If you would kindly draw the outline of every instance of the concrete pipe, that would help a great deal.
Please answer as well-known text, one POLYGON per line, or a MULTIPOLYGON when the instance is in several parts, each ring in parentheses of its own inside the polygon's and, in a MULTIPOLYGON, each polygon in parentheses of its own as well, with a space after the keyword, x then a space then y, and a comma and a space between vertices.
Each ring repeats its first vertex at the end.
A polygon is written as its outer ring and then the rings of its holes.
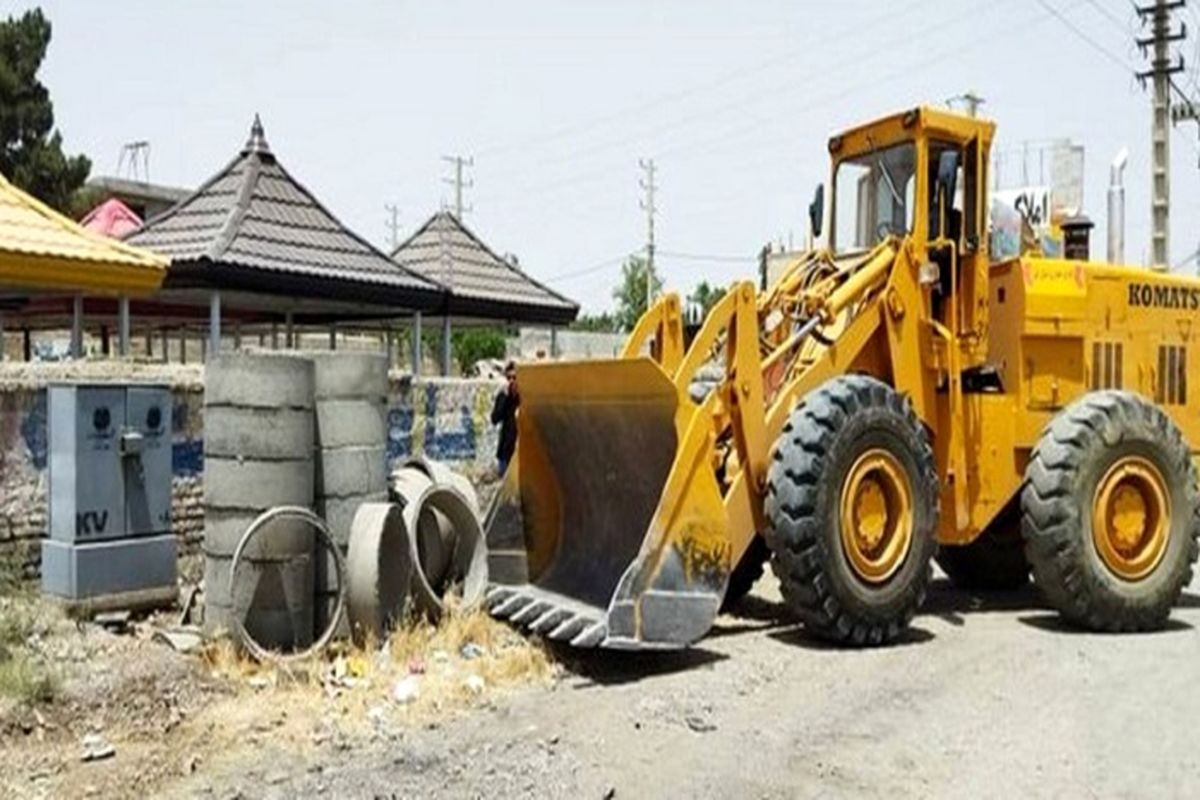
POLYGON ((294 650, 309 647, 313 640, 314 628, 312 555, 307 554, 284 561, 260 561, 242 558, 236 583, 232 582, 233 557, 207 555, 205 574, 205 603, 204 630, 211 634, 221 630, 232 632, 237 628, 232 617, 236 610, 242 624, 255 641, 271 649, 294 650))
POLYGON ((318 515, 323 518, 330 532, 333 541, 344 551, 348 543, 352 520, 360 505, 367 503, 382 503, 387 501, 387 491, 382 491, 358 495, 352 495, 344 497, 318 497, 316 501, 318 515))
POLYGON ((314 399, 314 367, 311 361, 280 354, 258 352, 252 353, 241 352, 221 355, 208 360, 205 370, 205 406, 223 405, 262 408, 312 408, 314 399))
POLYGON ((204 424, 205 429, 204 450, 206 457, 244 457, 269 460, 307 459, 312 456, 314 444, 313 415, 311 409, 220 406, 206 406, 204 424))
MULTIPOLYGON (((335 546, 323 521, 307 508, 292 506, 280 506, 266 511, 256 519, 246 531, 234 552, 230 568, 230 582, 232 589, 232 612, 230 620, 234 637, 247 651, 260 660, 282 660, 307 658, 328 645, 345 619, 346 573, 345 562, 340 549, 335 546), (243 557, 247 547, 264 527, 278 519, 298 520, 310 524, 318 541, 319 552, 333 555, 336 576, 333 583, 337 591, 337 601, 334 611, 311 646, 289 655, 271 651, 269 642, 254 638, 248 625, 249 617, 248 609, 239 602, 243 597, 240 587, 248 569, 253 570, 252 563, 243 557)), ((310 602, 313 597, 311 585, 307 596, 310 602)), ((308 630, 311 634, 313 629, 310 623, 308 630)))
POLYGON ((346 561, 347 575, 347 602, 351 635, 358 645, 382 641, 403 617, 408 603, 412 573, 411 546, 400 506, 389 503, 367 503, 359 506, 352 523, 346 561))
POLYGON ((203 474, 205 506, 209 508, 232 509, 257 509, 266 504, 308 506, 313 499, 313 464, 311 460, 276 461, 242 458, 206 457, 203 474))
POLYGON ((314 351, 305 353, 314 363, 314 394, 317 401, 340 398, 355 398, 382 401, 387 397, 388 385, 387 360, 385 356, 372 353, 314 351))
MULTIPOLYGON (((429 580, 422 568, 413 570, 413 597, 416 605, 434 621, 444 614, 446 597, 452 593, 459 595, 461 608, 465 610, 475 607, 482 601, 487 586, 487 561, 483 535, 479 519, 461 492, 450 486, 432 485, 404 507, 404 520, 408 530, 418 530, 421 514, 427 509, 435 510, 447 519, 453 531, 454 546, 449 571, 437 585, 429 580)), ((412 537, 413 563, 420 564, 416 537, 412 537)))
MULTIPOLYGON (((287 519, 276 519, 264 527, 263 532, 247 545, 246 557, 255 560, 287 560, 294 556, 313 553, 314 535, 310 526, 305 523, 287 519)), ((205 508, 203 549, 206 554, 231 557, 245 531, 261 512, 268 509, 223 509, 205 508)))
POLYGON ((462 475, 443 463, 429 458, 424 455, 411 456, 403 466, 418 469, 426 475, 436 484, 453 486, 462 494, 477 517, 481 515, 477 492, 473 484, 466 476, 462 475))
POLYGON ((357 398, 324 400, 316 404, 316 421, 315 428, 317 445, 323 449, 350 447, 385 447, 387 439, 386 407, 383 401, 357 398))
POLYGON ((386 449, 382 446, 374 447, 347 447, 330 449, 322 448, 316 452, 315 476, 316 480, 315 493, 317 497, 343 497, 359 495, 374 495, 387 490, 386 449))
MULTIPOLYGON (((416 563, 431 586, 441 585, 450 569, 456 538, 455 530, 445 515, 431 506, 426 506, 417 516, 416 528, 408 528, 416 546, 416 563)), ((402 508, 416 501, 434 485, 426 472, 410 466, 399 469, 392 475, 392 493, 402 508)))

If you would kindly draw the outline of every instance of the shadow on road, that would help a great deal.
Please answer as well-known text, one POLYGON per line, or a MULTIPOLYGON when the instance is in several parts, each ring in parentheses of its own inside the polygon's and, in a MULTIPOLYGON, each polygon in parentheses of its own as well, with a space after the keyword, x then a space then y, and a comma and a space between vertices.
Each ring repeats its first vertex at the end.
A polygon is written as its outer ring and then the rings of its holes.
MULTIPOLYGON (((1046 612, 1019 616, 1016 620, 1027 626, 1058 634, 1076 634, 1110 635, 1089 630, 1073 625, 1054 612, 1046 612)), ((1194 626, 1185 621, 1172 617, 1167 620, 1163 627, 1155 631, 1150 631, 1145 634, 1178 632, 1194 630, 1194 626)), ((1110 634, 1114 635, 1131 635, 1129 634, 1110 634)))
POLYGON ((977 613, 1027 611, 1047 608, 1035 586, 1030 582, 1017 589, 1005 591, 964 590, 955 586, 946 578, 932 580, 925 603, 918 614, 936 616, 956 626, 964 624, 963 614, 977 613))
POLYGON ((638 652, 599 649, 581 650, 555 644, 551 649, 555 659, 564 665, 573 674, 585 678, 589 682, 578 688, 586 688, 590 685, 614 685, 635 682, 646 678, 674 673, 697 668, 725 660, 728 656, 699 647, 695 647, 680 651, 638 652))
MULTIPOLYGON (((822 651, 845 652, 854 648, 842 644, 832 643, 815 637, 808 633, 802 625, 788 629, 769 633, 769 637, 787 645, 813 651, 822 651)), ((905 630, 896 641, 887 646, 892 648, 923 644, 931 641, 936 638, 933 633, 921 627, 913 626, 905 630)))

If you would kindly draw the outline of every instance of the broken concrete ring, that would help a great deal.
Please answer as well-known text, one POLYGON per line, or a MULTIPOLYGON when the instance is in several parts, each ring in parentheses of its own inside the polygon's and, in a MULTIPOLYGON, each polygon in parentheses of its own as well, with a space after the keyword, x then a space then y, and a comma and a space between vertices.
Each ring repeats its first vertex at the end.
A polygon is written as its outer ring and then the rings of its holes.
MULTIPOLYGON (((453 533, 453 546, 449 574, 437 584, 431 582, 422 568, 413 569, 413 596, 416 604, 435 622, 445 610, 444 599, 445 585, 451 582, 462 582, 461 606, 465 611, 482 603, 487 586, 487 560, 484 539, 479 519, 462 493, 453 486, 431 484, 416 497, 411 499, 404 508, 404 520, 409 530, 418 531, 422 514, 431 511, 437 512, 447 520, 453 533)), ((410 538, 413 563, 420 566, 420 557, 415 536, 410 538)))
MULTIPOLYGON (((418 514, 415 528, 409 525, 408 530, 416 549, 414 566, 422 572, 427 583, 434 588, 441 586, 450 571, 457 537, 453 526, 444 514, 432 507, 425 507, 418 514)), ((416 502, 434 484, 427 473, 415 466, 405 466, 393 473, 391 488, 402 508, 416 502)))
POLYGON ((338 598, 334 613, 326 626, 311 646, 299 652, 286 654, 269 650, 263 647, 248 634, 242 619, 245 610, 234 607, 230 616, 232 631, 237 641, 253 656, 260 661, 296 661, 305 659, 325 649, 333 638, 346 610, 346 564, 324 521, 309 509, 297 506, 277 506, 260 514, 245 531, 233 553, 230 569, 231 602, 238 577, 238 569, 248 545, 260 530, 275 519, 288 518, 304 521, 315 530, 323 546, 333 557, 337 574, 338 598))
POLYGON ((379 642, 387 635, 393 625, 402 618, 407 603, 413 570, 412 549, 401 508, 393 503, 362 503, 351 522, 346 562, 347 576, 346 593, 352 639, 361 646, 369 639, 379 642))

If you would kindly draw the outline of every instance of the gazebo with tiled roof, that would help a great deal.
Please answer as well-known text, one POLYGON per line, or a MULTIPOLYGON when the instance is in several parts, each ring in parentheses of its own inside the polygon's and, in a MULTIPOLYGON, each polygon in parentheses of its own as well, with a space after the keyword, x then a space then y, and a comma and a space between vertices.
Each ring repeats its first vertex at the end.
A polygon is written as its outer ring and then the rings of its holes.
POLYGON ((395 319, 416 313, 445 311, 448 291, 440 284, 400 265, 344 225, 280 164, 268 145, 261 122, 256 115, 248 141, 236 157, 194 193, 126 238, 128 242, 170 257, 173 263, 158 299, 165 304, 209 304, 211 346, 218 347, 223 310, 240 322, 285 321, 290 325, 395 319))

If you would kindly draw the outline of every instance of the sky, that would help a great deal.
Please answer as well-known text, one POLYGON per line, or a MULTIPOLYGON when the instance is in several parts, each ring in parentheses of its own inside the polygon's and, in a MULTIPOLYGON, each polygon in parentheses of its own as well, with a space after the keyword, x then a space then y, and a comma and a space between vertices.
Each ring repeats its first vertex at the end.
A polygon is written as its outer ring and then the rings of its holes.
MULTIPOLYGON (((826 139, 841 128, 923 103, 939 105, 970 90, 986 99, 981 112, 999 124, 997 147, 1012 155, 1066 137, 1086 146, 1085 211, 1097 222, 1092 255, 1103 257, 1109 163, 1120 148, 1127 148, 1127 261, 1141 263, 1149 253, 1150 101, 1132 75, 1145 66, 1132 40, 1140 32, 1129 0, 851 0, 804 2, 797 0, 611 0, 589 3, 546 0, 404 2, 400 0, 202 2, 45 0, 41 4, 53 24, 53 39, 41 76, 51 93, 67 150, 91 156, 95 174, 114 174, 124 142, 148 140, 151 181, 194 188, 228 162, 242 146, 256 112, 281 163, 351 228, 386 249, 391 241, 386 205, 397 206, 401 240, 453 197, 445 155, 473 156, 465 222, 498 252, 518 255, 522 268, 593 312, 609 309, 622 258, 646 244, 639 159, 653 159, 657 168, 658 267, 667 287, 689 292, 701 279, 719 285, 754 276, 756 254, 766 241, 804 242, 807 206, 816 185, 828 177, 826 139)), ((1172 133, 1172 264, 1182 262, 1200 248, 1200 147, 1195 125, 1187 123, 1172 133)), ((1178 81, 1197 88, 1199 0, 1184 13, 1192 39, 1180 45, 1190 71, 1178 81)), ((38 4, 0 0, 0 17, 38 4)), ((1035 154, 1029 168, 1031 183, 1041 167, 1035 154)))

